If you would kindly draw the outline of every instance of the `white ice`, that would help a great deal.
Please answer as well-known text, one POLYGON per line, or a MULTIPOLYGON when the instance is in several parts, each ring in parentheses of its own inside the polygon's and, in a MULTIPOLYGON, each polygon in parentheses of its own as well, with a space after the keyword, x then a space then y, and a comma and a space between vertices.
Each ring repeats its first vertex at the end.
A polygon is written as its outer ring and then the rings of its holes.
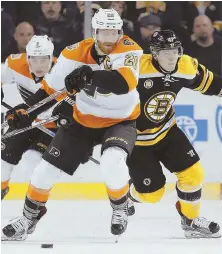
MULTIPOLYGON (((180 219, 174 206, 176 199, 175 192, 166 197, 159 203, 154 205, 142 204, 136 204, 136 213, 129 221, 127 231, 119 238, 119 242, 115 244, 115 238, 111 235, 110 230, 111 209, 109 205, 108 201, 49 201, 47 214, 38 225, 36 230, 25 242, 2 242, 2 254, 43 254, 56 254, 115 254, 119 253, 124 254, 205 254, 222 254, 222 239, 185 239, 180 224, 180 219), (41 249, 41 243, 50 243, 54 244, 54 249, 41 249)), ((23 207, 23 201, 2 201, 2 228, 12 218, 20 215, 23 207)), ((202 215, 208 218, 218 222, 222 225, 222 205, 221 201, 203 201, 202 208, 202 215)))

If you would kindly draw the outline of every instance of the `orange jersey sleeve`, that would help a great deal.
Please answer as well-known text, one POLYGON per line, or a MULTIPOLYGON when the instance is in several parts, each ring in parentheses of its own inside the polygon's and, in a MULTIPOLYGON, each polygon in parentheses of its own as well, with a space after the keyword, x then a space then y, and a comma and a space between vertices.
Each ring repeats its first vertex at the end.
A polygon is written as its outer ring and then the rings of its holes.
POLYGON ((20 74, 24 76, 32 79, 31 73, 30 73, 28 64, 27 63, 27 57, 26 53, 21 53, 23 54, 12 54, 9 56, 8 57, 5 62, 2 69, 1 82, 4 83, 11 83, 15 81, 16 80, 15 75, 15 73, 20 74))

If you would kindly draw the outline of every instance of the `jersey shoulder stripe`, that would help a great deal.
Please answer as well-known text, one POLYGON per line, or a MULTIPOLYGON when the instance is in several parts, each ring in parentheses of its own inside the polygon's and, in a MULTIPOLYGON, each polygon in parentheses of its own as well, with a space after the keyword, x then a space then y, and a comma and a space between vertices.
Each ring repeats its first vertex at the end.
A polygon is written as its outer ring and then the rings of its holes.
POLYGON ((141 51, 141 54, 143 50, 142 49, 138 44, 129 37, 125 35, 123 35, 123 36, 118 43, 115 48, 112 52, 111 54, 121 53, 125 53, 126 51, 126 53, 130 51, 141 51))
POLYGON ((8 62, 8 67, 12 70, 16 72, 29 78, 33 79, 31 74, 29 68, 27 61, 27 54, 25 53, 21 53, 23 54, 12 54, 7 58, 8 62))
POLYGON ((92 58, 91 53, 91 49, 94 43, 94 41, 91 37, 90 39, 86 39, 82 41, 75 44, 69 46, 64 49, 61 54, 67 59, 79 62, 86 64, 96 64, 95 60, 92 58))

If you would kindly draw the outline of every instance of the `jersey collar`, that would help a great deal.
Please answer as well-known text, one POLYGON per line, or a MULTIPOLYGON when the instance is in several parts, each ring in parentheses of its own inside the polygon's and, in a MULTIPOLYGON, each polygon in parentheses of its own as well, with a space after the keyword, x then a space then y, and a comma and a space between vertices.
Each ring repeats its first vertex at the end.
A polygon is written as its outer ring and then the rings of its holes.
POLYGON ((107 55, 103 55, 103 56, 98 55, 95 45, 95 43, 94 43, 91 49, 91 55, 92 57, 98 65, 101 65, 104 61, 107 55))

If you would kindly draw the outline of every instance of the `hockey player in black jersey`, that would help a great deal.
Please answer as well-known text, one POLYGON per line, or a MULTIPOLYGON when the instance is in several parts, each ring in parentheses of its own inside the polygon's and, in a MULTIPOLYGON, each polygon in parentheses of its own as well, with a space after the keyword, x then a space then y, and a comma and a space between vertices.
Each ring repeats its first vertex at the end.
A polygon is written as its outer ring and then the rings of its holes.
POLYGON ((177 126, 174 114, 173 104, 179 91, 184 87, 209 95, 221 96, 222 86, 222 79, 213 73, 195 59, 187 55, 183 55, 183 49, 180 41, 172 30, 163 30, 154 33, 150 43, 151 54, 143 55, 140 64, 140 73, 138 89, 141 101, 141 114, 137 121, 137 125, 138 135, 135 147, 128 161, 131 179, 130 193, 133 200, 139 202, 149 202, 154 203, 160 201, 164 193, 166 179, 163 173, 160 161, 172 173, 176 174, 177 180, 176 189, 178 197, 178 201, 176 207, 181 217, 181 224, 186 237, 191 238, 214 238, 221 237, 219 224, 200 217, 201 188, 204 177, 204 171, 199 161, 199 156, 185 135, 177 126))

